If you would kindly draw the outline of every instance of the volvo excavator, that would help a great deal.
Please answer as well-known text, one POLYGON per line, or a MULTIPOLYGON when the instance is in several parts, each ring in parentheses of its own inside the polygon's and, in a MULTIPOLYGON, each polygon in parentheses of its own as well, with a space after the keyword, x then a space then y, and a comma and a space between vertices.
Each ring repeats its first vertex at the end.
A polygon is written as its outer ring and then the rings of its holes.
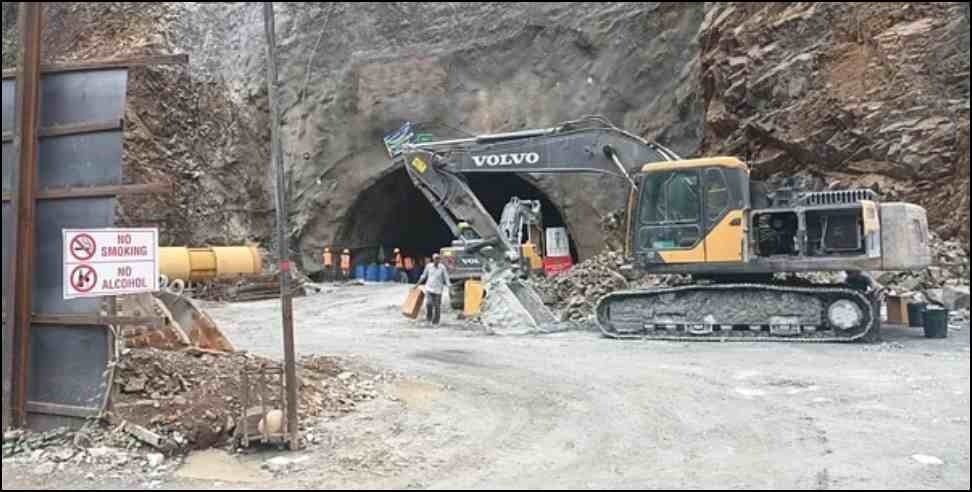
MULTIPOLYGON (((482 239, 468 248, 482 257, 487 269, 487 312, 499 313, 495 324, 528 325, 533 333, 561 330, 557 320, 530 286, 519 280, 520 250, 499 227, 465 182, 465 174, 597 174, 616 177, 628 195, 626 255, 632 267, 646 274, 685 274, 694 280, 689 286, 616 292, 598 300, 595 318, 605 337, 668 340, 848 342, 873 339, 880 333, 880 288, 866 272, 922 270, 931 264, 926 210, 908 203, 881 203, 871 190, 819 192, 796 189, 767 190, 765 185, 750 180, 751 168, 733 156, 686 160, 665 147, 618 128, 602 117, 589 117, 552 128, 402 146, 401 160, 414 184, 459 238, 459 221, 466 221, 482 239), (831 286, 795 280, 796 274, 811 272, 846 272, 846 281, 831 286)), ((609 193, 615 190, 589 190, 593 193, 609 193)))

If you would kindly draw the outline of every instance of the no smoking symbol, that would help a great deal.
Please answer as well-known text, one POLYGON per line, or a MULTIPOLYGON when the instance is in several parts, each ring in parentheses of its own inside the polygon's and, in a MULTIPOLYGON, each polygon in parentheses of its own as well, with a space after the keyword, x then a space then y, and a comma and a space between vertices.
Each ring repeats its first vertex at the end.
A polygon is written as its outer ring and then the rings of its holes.
POLYGON ((80 265, 74 269, 71 275, 71 283, 73 288, 80 293, 86 293, 92 291, 97 284, 98 277, 96 272, 92 267, 85 265, 80 265))
POLYGON ((89 235, 85 234, 81 234, 71 240, 70 247, 71 254, 79 261, 87 261, 93 258, 95 255, 97 248, 95 240, 89 235))

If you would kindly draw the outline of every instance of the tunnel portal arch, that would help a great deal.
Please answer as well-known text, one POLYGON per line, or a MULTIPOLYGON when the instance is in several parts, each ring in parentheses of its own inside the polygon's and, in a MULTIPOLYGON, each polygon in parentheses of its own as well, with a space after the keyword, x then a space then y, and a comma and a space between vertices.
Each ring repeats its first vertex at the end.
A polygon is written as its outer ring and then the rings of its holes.
MULTIPOLYGON (((452 233, 425 197, 411 182, 404 169, 396 169, 380 178, 361 192, 342 222, 336 236, 335 246, 352 250, 355 264, 377 263, 383 250, 386 260, 395 248, 400 248, 406 256, 428 257, 453 241, 452 233)), ((505 205, 515 196, 523 200, 541 200, 545 227, 568 227, 560 209, 543 191, 523 177, 515 174, 466 176, 470 187, 497 222, 505 205)), ((573 259, 577 260, 577 248, 571 235, 571 251, 573 259)))

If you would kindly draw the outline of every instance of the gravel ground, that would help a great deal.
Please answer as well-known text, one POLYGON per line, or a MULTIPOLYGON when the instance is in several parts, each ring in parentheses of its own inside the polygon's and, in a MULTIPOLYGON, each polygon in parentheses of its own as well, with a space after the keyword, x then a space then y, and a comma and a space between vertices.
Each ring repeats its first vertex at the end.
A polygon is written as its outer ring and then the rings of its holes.
MULTIPOLYGON (((84 472, 67 469, 46 477, 33 476, 30 463, 3 464, 3 489, 16 488, 277 488, 614 489, 672 488, 857 489, 969 488, 969 326, 945 340, 925 340, 917 330, 887 329, 881 345, 717 344, 618 342, 585 332, 536 337, 496 337, 483 335, 453 318, 436 330, 403 319, 397 309, 406 292, 402 286, 350 287, 296 301, 297 342, 300 355, 328 354, 348 357, 404 376, 381 390, 384 395, 345 418, 320 422, 314 436, 318 444, 297 455, 283 455, 284 473, 265 470, 269 454, 232 457, 217 452, 192 456, 180 470, 152 480, 137 476, 79 481, 84 472)), ((279 321, 274 302, 209 307, 210 312, 237 347, 272 357, 280 357, 279 321)))

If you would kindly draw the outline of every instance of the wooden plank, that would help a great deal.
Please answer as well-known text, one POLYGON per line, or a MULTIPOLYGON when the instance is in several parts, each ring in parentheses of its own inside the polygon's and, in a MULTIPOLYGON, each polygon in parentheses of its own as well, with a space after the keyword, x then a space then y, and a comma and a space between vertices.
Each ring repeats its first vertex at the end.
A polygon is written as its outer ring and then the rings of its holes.
POLYGON ((161 451, 170 451, 175 448, 175 444, 167 439, 138 425, 125 422, 124 427, 124 431, 137 439, 143 443, 161 451))
POLYGON ((28 413, 33 414, 68 417, 83 419, 90 419, 99 417, 100 413, 98 409, 40 402, 35 402, 29 401, 26 405, 26 409, 28 413))
MULTIPOLYGON (((161 55, 127 58, 56 64, 43 64, 40 69, 43 74, 50 74, 131 68, 145 66, 182 65, 187 65, 189 61, 188 54, 180 54, 176 55, 161 55)), ((17 69, 3 69, 2 74, 3 80, 15 78, 17 74, 17 69)))
MULTIPOLYGON (((123 122, 120 120, 113 122, 95 122, 40 128, 39 135, 40 138, 52 138, 65 136, 80 135, 110 131, 123 130, 123 122)), ((2 143, 9 143, 13 141, 14 136, 12 132, 6 132, 2 134, 2 143)))
POLYGON ((32 324, 41 325, 71 326, 88 327, 96 327, 108 325, 121 326, 142 326, 154 329, 161 329, 165 324, 164 318, 149 317, 109 316, 83 315, 34 315, 32 319, 32 324))
MULTIPOLYGON (((49 189, 38 192, 36 198, 41 201, 89 198, 97 198, 165 193, 171 192, 172 186, 155 182, 154 184, 122 185, 79 188, 71 188, 49 189)), ((13 197, 11 193, 2 193, 2 202, 12 201, 13 197)))

